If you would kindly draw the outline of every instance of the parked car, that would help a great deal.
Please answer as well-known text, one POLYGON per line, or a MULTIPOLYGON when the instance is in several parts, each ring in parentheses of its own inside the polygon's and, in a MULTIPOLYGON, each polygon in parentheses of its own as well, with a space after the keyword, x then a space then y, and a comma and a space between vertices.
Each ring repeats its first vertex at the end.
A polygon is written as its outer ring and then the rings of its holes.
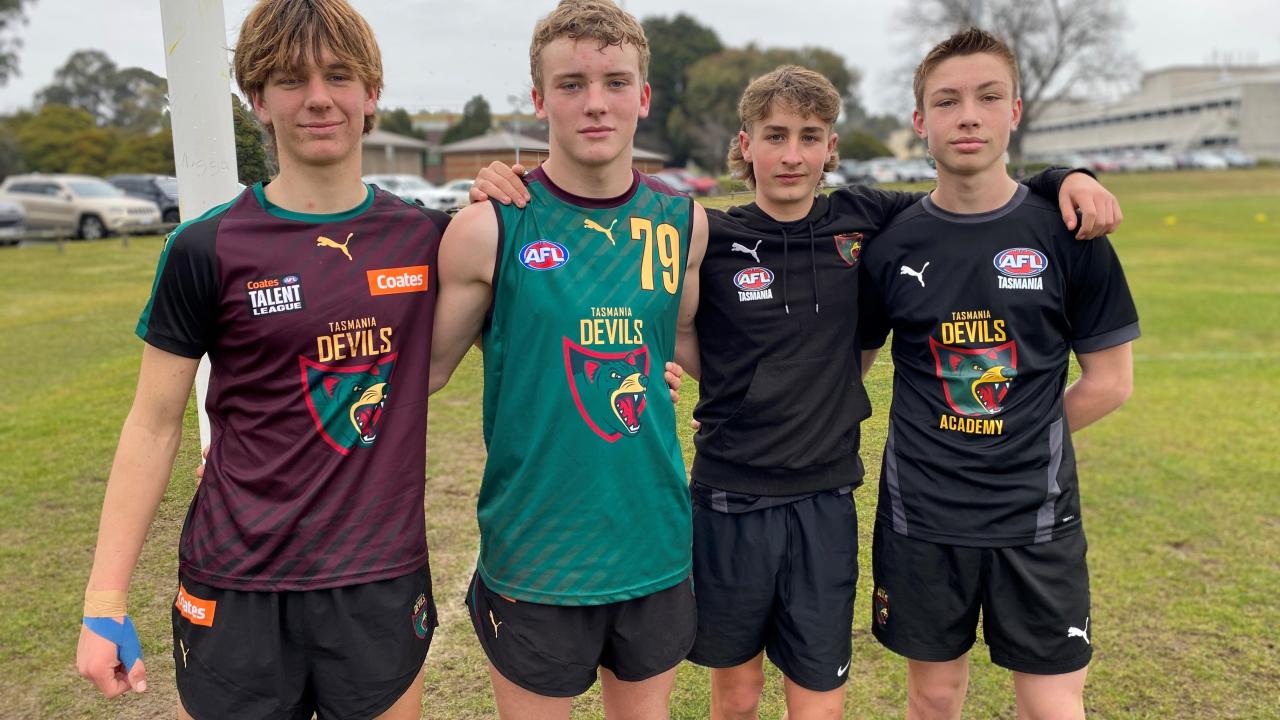
POLYGON ((159 208, 163 222, 175 224, 180 221, 178 197, 178 182, 175 177, 151 174, 132 174, 130 175, 116 175, 106 178, 108 182, 124 191, 129 196, 154 202, 159 208))
POLYGON ((421 177, 413 174, 378 174, 365 176, 363 181, 393 193, 410 202, 416 202, 430 209, 446 211, 464 204, 466 193, 460 193, 437 187, 421 177))
POLYGON ((0 244, 12 244, 17 242, 23 237, 25 230, 25 212, 22 206, 16 202, 0 201, 0 244))
POLYGON ((877 158, 867 161, 865 165, 866 172, 872 176, 878 183, 892 183, 901 181, 898 168, 898 161, 894 158, 887 157, 883 158, 877 158))
POLYGON ((20 203, 26 214, 26 224, 30 229, 70 232, 83 239, 97 239, 109 234, 124 232, 161 224, 160 208, 153 202, 129 197, 120 189, 100 178, 90 176, 62 174, 56 175, 31 174, 8 176, 0 186, 0 199, 20 203))
POLYGON ((664 183, 673 190, 683 194, 692 196, 695 192, 693 186, 687 182, 677 174, 665 169, 657 173, 653 173, 652 177, 656 178, 664 183))
POLYGON ((1228 162, 1220 156, 1208 150, 1197 150, 1178 156, 1177 163, 1178 168, 1213 170, 1224 170, 1229 168, 1228 162))
POLYGON ((720 194, 720 182, 715 178, 708 175, 701 175, 684 168, 664 168, 661 172, 667 174, 673 174, 680 178, 683 182, 691 187, 693 194, 704 196, 720 194))
POLYGON ((1255 158, 1236 149, 1226 149, 1219 153, 1222 159, 1226 161, 1229 167, 1234 168, 1248 168, 1255 167, 1257 163, 1255 158))
POLYGON ((845 177, 847 184, 868 185, 873 185, 877 183, 876 178, 870 174, 866 167, 867 163, 846 159, 839 162, 838 170, 845 177))
POLYGON ((937 180, 937 171, 926 160, 920 159, 908 160, 901 161, 898 165, 898 175, 901 181, 906 182, 924 182, 937 180))
POLYGON ((475 182, 474 179, 457 179, 446 182, 442 187, 450 192, 455 193, 460 199, 459 206, 465 206, 470 204, 469 194, 471 189, 475 182))
POLYGON ((836 188, 842 187, 848 184, 848 182, 844 175, 836 171, 825 171, 822 183, 823 187, 836 188))

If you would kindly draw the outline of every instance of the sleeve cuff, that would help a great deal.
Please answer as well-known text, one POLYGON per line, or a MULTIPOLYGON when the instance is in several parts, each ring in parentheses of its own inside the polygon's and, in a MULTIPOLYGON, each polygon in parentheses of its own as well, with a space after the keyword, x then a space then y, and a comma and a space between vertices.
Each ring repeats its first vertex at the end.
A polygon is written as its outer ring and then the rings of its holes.
POLYGON ((1074 353, 1081 354, 1100 351, 1132 341, 1140 337, 1139 323, 1135 322, 1129 325, 1114 330, 1090 337, 1073 340, 1072 345, 1074 353))
POLYGON ((149 330, 140 323, 134 333, 147 344, 166 352, 190 359, 199 359, 206 354, 204 348, 194 345, 187 344, 174 339, 163 336, 149 330))

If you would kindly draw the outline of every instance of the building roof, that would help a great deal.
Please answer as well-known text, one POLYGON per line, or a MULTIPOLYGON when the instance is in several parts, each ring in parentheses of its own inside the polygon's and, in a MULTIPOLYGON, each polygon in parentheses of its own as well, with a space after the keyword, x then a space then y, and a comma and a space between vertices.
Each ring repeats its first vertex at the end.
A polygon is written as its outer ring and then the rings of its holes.
MULTIPOLYGON (((441 154, 487 152, 499 152, 518 148, 523 151, 534 151, 549 152, 548 142, 504 130, 497 130, 484 135, 445 145, 441 148, 441 154)), ((668 156, 639 148, 633 148, 633 159, 665 161, 668 156)))
POLYGON ((430 144, 416 138, 389 132, 379 129, 375 129, 365 137, 363 142, 365 146, 408 148, 427 150, 431 148, 430 144))

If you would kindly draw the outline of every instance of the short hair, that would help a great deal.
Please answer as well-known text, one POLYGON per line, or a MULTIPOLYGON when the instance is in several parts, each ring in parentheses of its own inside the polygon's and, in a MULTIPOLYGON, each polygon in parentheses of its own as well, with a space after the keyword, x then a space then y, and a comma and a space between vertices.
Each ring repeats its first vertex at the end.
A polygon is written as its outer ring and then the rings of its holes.
MULTIPOLYGON (((750 134, 754 123, 765 119, 776 104, 804 117, 816 117, 829 127, 834 126, 840 114, 842 103, 840 95, 830 80, 818 72, 796 65, 783 65, 768 73, 753 80, 744 91, 738 106, 741 130, 750 134)), ((755 189, 755 177, 752 163, 745 160, 736 135, 731 141, 728 156, 728 167, 734 177, 745 182, 748 187, 755 189)), ((838 165, 838 154, 833 151, 824 165, 824 171, 832 171, 838 165)))
POLYGON ((927 76, 942 62, 953 57, 984 53, 992 54, 1005 61, 1010 70, 1013 83, 1013 94, 1016 98, 1019 93, 1019 74, 1017 60, 1011 48, 993 35, 976 27, 970 27, 954 34, 931 49, 916 69, 913 80, 913 89, 917 111, 924 109, 923 98, 927 76))
POLYGON ((539 21, 535 27, 530 48, 530 60, 531 76, 534 88, 541 92, 543 88, 541 74, 541 55, 546 46, 560 38, 596 40, 600 51, 611 45, 621 48, 628 44, 636 48, 639 56, 640 81, 646 81, 650 57, 650 50, 643 27, 634 17, 609 0, 562 0, 554 11, 539 21))
MULTIPOLYGON (((380 50, 370 26, 345 0, 259 0, 244 20, 234 52, 233 68, 237 84, 249 100, 260 97, 272 71, 303 72, 310 63, 318 62, 325 50, 331 52, 338 61, 350 67, 356 76, 379 98, 383 87, 383 70, 380 50)), ((363 133, 368 134, 375 126, 376 114, 365 115, 363 133)), ((275 130, 268 128, 273 140, 275 130)))

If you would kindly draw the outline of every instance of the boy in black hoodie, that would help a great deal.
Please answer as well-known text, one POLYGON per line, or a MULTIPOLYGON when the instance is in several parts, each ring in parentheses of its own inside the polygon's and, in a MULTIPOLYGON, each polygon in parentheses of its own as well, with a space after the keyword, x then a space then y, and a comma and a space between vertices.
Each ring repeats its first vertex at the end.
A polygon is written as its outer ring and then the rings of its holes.
MULTIPOLYGON (((862 483, 858 423, 871 413, 859 374, 858 267, 862 245, 899 212, 911 206, 923 194, 887 192, 855 186, 816 196, 824 171, 834 167, 839 94, 823 75, 795 66, 784 66, 750 83, 739 105, 743 126, 729 154, 731 169, 758 192, 754 203, 725 212, 708 210, 711 236, 701 272, 701 292, 695 337, 681 336, 676 358, 701 384, 691 489, 694 503, 694 579, 698 608, 698 635, 689 659, 712 668, 712 718, 755 718, 762 688, 764 653, 784 672, 789 718, 841 717, 850 659, 853 601, 858 569, 856 515, 851 491, 862 483)), ((1113 197, 1087 176, 1056 170, 1031 178, 1031 190, 1051 198, 1061 195, 1065 222, 1074 226, 1076 206, 1083 210, 1082 234, 1108 232, 1119 215, 1113 197)), ((515 174, 496 163, 480 174, 472 199, 523 202, 529 197, 515 174)))

